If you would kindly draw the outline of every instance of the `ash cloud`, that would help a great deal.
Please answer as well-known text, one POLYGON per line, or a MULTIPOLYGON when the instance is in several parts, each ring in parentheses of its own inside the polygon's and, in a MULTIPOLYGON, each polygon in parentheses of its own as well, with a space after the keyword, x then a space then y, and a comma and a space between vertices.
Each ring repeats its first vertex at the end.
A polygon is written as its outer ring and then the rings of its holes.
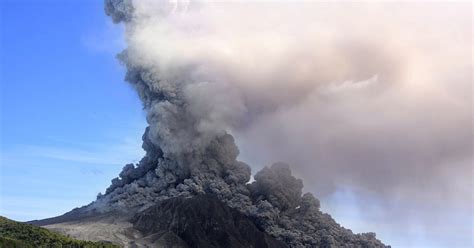
MULTIPOLYGON (((394 3, 370 4, 354 3, 268 2, 220 3, 187 1, 107 0, 104 8, 114 21, 125 23, 128 48, 118 56, 128 69, 126 78, 137 91, 146 111, 148 125, 143 146, 147 153, 138 166, 128 165, 106 192, 139 192, 150 197, 183 195, 206 192, 213 192, 252 215, 259 216, 263 225, 274 234, 292 236, 283 232, 294 224, 290 222, 275 224, 273 217, 279 211, 294 208, 296 203, 304 202, 319 205, 310 195, 301 196, 302 186, 282 165, 264 169, 255 175, 256 182, 249 187, 243 186, 250 178, 250 167, 236 160, 239 153, 230 133, 234 134, 242 152, 240 157, 260 168, 275 161, 290 161, 294 173, 304 179, 306 188, 322 198, 331 200, 338 191, 348 187, 358 193, 361 201, 370 195, 376 198, 382 212, 400 220, 399 226, 385 227, 387 232, 409 225, 416 225, 432 234, 433 217, 440 222, 450 223, 450 215, 440 211, 427 214, 422 210, 434 205, 442 204, 451 210, 462 209, 467 220, 457 224, 462 232, 471 233, 472 203, 472 31, 470 3, 394 3), (421 214, 420 221, 411 218, 413 212, 421 214)), ((460 245, 472 243, 464 234, 460 245)), ((383 223, 382 216, 367 216, 383 223)))

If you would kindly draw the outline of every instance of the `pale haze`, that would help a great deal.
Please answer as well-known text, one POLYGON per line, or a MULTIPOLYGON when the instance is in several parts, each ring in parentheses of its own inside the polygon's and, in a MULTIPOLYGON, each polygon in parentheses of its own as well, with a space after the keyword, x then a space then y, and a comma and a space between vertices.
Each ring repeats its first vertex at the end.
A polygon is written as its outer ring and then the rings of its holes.
MULTIPOLYGON (((186 100, 190 103, 197 127, 204 137, 200 142, 224 130, 232 132, 238 141, 242 159, 257 169, 278 160, 290 163, 294 172, 305 181, 305 189, 314 193, 321 199, 323 208, 331 213, 340 214, 355 231, 376 231, 381 239, 394 246, 465 247, 472 245, 472 18, 471 3, 382 3, 254 2, 236 2, 228 3, 135 1, 134 25, 127 27, 126 35, 131 63, 155 72, 160 79, 185 84, 186 100)), ((186 140, 180 137, 170 147, 180 148, 186 140)))

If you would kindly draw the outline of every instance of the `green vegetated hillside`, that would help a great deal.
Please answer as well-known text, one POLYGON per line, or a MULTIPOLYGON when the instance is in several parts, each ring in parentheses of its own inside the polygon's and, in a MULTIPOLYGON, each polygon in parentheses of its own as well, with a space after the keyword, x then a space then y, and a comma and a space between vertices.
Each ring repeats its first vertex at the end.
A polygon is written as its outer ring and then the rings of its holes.
POLYGON ((39 247, 50 248, 83 248, 114 248, 119 246, 110 243, 102 242, 96 242, 77 240, 61 234, 39 227, 10 220, 4 217, 0 216, 0 248, 35 248, 39 247))

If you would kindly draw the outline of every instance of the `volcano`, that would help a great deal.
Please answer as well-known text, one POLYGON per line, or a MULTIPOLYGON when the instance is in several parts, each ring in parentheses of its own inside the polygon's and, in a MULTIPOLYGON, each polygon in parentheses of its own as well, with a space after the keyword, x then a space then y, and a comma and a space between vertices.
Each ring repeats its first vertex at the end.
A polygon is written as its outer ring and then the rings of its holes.
MULTIPOLYGON (((182 180, 163 182, 164 178, 157 177, 160 167, 150 169, 144 176, 137 172, 137 178, 129 178, 125 177, 114 180, 113 188, 109 188, 106 194, 98 196, 97 200, 88 205, 73 210, 61 216, 30 222, 32 224, 41 226, 82 240, 105 241, 126 247, 388 247, 375 238, 375 233, 355 234, 339 225, 327 214, 322 213, 319 209, 319 201, 310 193, 301 194, 302 186, 301 181, 292 176, 288 164, 277 163, 256 173, 254 183, 231 183, 213 174, 206 174, 204 179, 197 181, 195 176, 182 180), (190 184, 196 181, 202 184, 190 184)), ((140 163, 137 167, 125 166, 124 171, 131 172, 148 166, 140 163)), ((227 136, 228 141, 232 141, 231 136, 227 136)))

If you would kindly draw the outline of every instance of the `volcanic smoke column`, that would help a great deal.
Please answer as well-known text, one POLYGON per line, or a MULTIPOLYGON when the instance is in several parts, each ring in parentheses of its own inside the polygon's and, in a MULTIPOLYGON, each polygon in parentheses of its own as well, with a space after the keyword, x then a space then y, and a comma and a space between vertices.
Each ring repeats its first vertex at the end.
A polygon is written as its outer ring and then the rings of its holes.
MULTIPOLYGON (((118 178, 114 180, 107 193, 111 192, 138 179, 143 179, 140 186, 155 188, 150 193, 155 201, 158 194, 162 196, 172 196, 218 191, 222 191, 220 183, 224 180, 226 189, 228 184, 239 185, 225 190, 228 198, 234 195, 233 191, 237 190, 250 180, 250 166, 236 160, 238 154, 238 150, 231 135, 227 134, 223 127, 215 121, 208 121, 201 119, 203 111, 197 110, 189 100, 189 93, 196 84, 203 83, 191 78, 190 73, 192 65, 186 65, 170 63, 164 66, 150 62, 143 63, 140 58, 139 52, 131 46, 119 55, 120 60, 128 67, 126 79, 136 89, 146 111, 148 126, 143 136, 143 147, 147 153, 138 166, 127 165, 118 178), (220 181, 211 183, 214 179, 220 181)), ((134 7, 131 1, 106 1, 106 13, 111 16, 114 22, 124 22, 127 30, 127 36, 135 36, 135 32, 142 23, 152 21, 145 16, 136 17, 134 7)), ((150 3, 156 11, 158 22, 175 12, 179 5, 160 2, 150 3)))
MULTIPOLYGON (((124 167, 118 178, 112 179, 112 185, 87 209, 104 212, 112 210, 127 211, 134 209, 143 210, 165 199, 176 197, 190 197, 201 194, 211 194, 216 196, 222 201, 253 219, 258 227, 292 247, 359 245, 370 247, 385 247, 382 243, 376 239, 373 233, 356 235, 340 226, 328 215, 319 211, 319 202, 310 192, 302 195, 303 181, 292 176, 289 166, 283 163, 277 163, 256 173, 254 183, 249 183, 251 174, 250 167, 246 164, 236 160, 239 152, 231 135, 226 132, 228 128, 239 124, 234 115, 225 115, 229 110, 239 110, 245 112, 244 104, 231 94, 226 87, 221 88, 217 85, 209 86, 208 82, 201 80, 210 73, 201 71, 200 64, 194 60, 178 61, 171 55, 173 47, 163 47, 157 51, 144 52, 142 48, 136 46, 135 41, 144 42, 154 34, 147 32, 147 27, 157 25, 162 29, 178 26, 182 29, 189 29, 190 34, 201 27, 194 27, 185 21, 187 8, 201 8, 198 4, 192 6, 187 2, 170 3, 159 1, 140 1, 141 5, 135 6, 131 0, 105 0, 105 11, 116 23, 120 22, 124 23, 129 47, 119 55, 119 59, 127 66, 126 80, 136 89, 147 114, 148 125, 143 136, 143 148, 146 152, 145 156, 137 165, 129 164, 124 167), (232 103, 232 108, 209 104, 208 98, 213 98, 232 103), (164 21, 173 23, 173 25, 160 25, 164 21)), ((173 31, 165 30, 167 34, 173 35, 173 31)))

